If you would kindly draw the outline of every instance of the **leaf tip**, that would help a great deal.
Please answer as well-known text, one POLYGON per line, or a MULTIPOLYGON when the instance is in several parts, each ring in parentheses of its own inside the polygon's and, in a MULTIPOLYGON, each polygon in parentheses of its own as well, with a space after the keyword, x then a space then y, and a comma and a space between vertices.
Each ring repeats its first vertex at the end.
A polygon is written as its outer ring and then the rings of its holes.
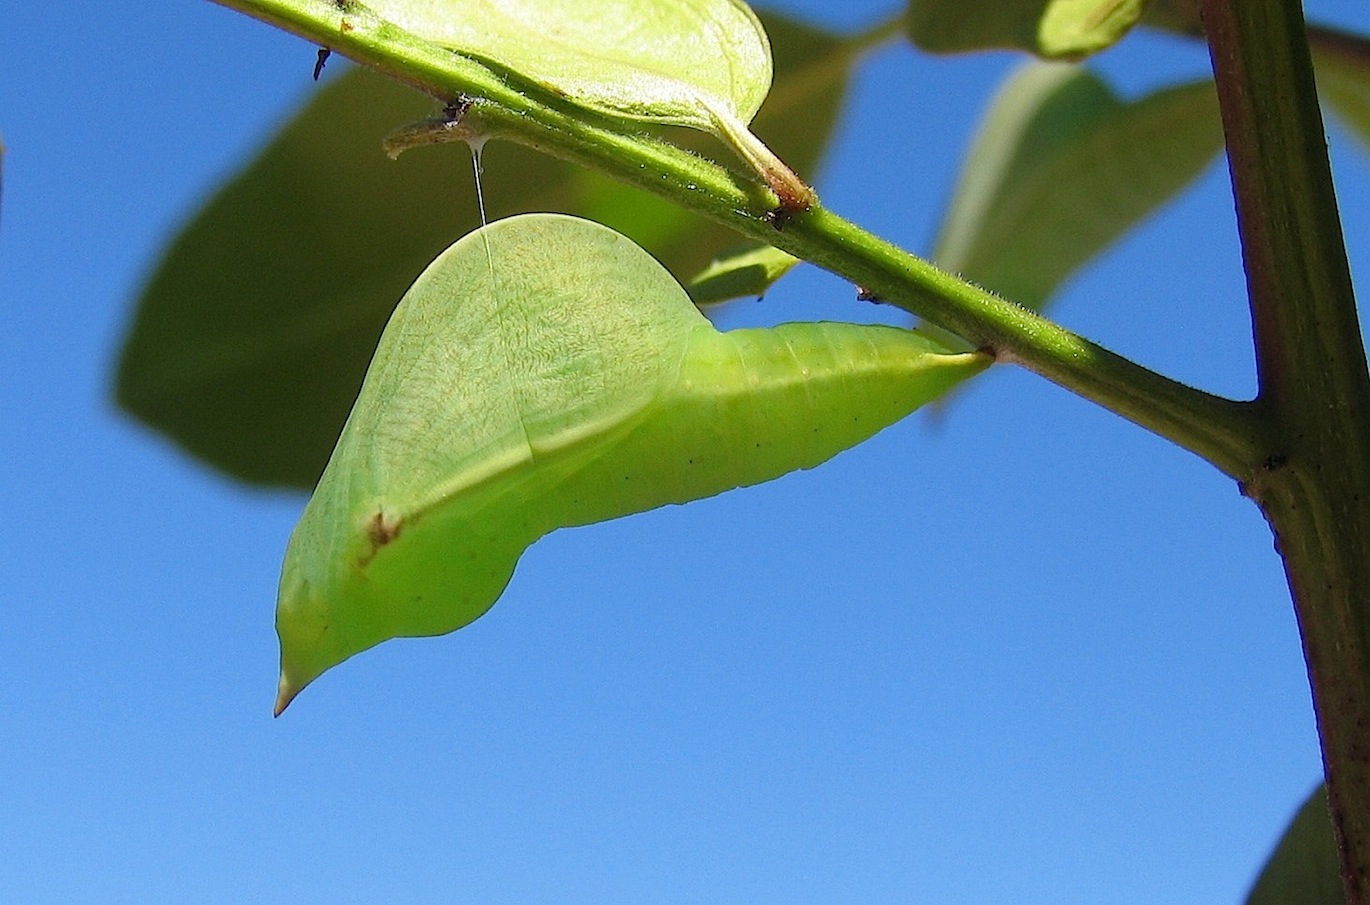
POLYGON ((1038 53, 1050 59, 1079 60, 1111 47, 1125 36, 1141 18, 1145 5, 1141 0, 1050 0, 1044 9, 1037 29, 1038 53))

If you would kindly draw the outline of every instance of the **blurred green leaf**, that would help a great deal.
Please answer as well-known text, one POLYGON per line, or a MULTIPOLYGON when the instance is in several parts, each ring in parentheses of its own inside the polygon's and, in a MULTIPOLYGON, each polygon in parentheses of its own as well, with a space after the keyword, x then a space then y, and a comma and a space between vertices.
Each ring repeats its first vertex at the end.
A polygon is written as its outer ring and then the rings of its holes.
POLYGON ((1081 57, 1109 47, 1136 25, 1146 5, 1142 0, 910 0, 906 13, 906 25, 909 38, 919 48, 932 53, 958 53, 994 49, 1019 49, 1050 59, 1081 57))
POLYGON ((906 14, 906 23, 910 39, 920 49, 934 53, 958 53, 990 49, 1018 49, 1036 52, 1038 47, 1037 35, 1039 23, 1050 0, 910 0, 906 14))
POLYGON ((685 287, 696 305, 702 306, 750 296, 759 296, 801 260, 775 247, 748 245, 728 252, 715 259, 685 287))
MULTIPOLYGON (((414 150, 395 162, 385 158, 380 141, 395 126, 433 113, 433 101, 389 79, 355 69, 323 88, 247 167, 218 191, 172 242, 145 288, 117 367, 116 392, 120 406, 214 467, 249 483, 311 488, 319 476, 355 398, 381 330, 405 289, 440 250, 479 224, 469 157, 463 147, 414 150)), ((515 145, 500 143, 486 147, 483 186, 492 218, 530 210, 559 210, 597 219, 630 236, 679 276, 690 277, 741 237, 638 190, 515 145)), ((813 170, 831 131, 857 50, 832 36, 771 15, 763 21, 776 44, 774 88, 752 126, 773 149, 801 172, 813 170)), ((704 147, 708 137, 678 129, 671 134, 704 147)))
MULTIPOLYGON (((470 165, 449 154, 413 154, 393 163, 380 152, 380 140, 396 121, 429 113, 432 101, 394 82, 353 70, 323 89, 256 159, 221 189, 173 241, 144 291, 118 365, 116 398, 127 411, 171 436, 192 453, 238 477, 256 483, 312 486, 327 458, 391 308, 421 268, 477 219, 469 194, 470 165)), ((528 173, 531 189, 541 173, 528 173)))
POLYGON ((1039 23, 1037 36, 1039 51, 1048 58, 1081 58, 1108 48, 1126 35, 1141 18, 1145 4, 1142 0, 1050 0, 1039 23))
POLYGON ((1141 23, 1148 27, 1202 40, 1203 32, 1201 17, 1202 0, 1151 0, 1145 7, 1141 23))
POLYGON ((1046 59, 1078 59, 1111 47, 1141 21, 1178 29, 1188 17, 1194 0, 1058 0, 910 0, 905 14, 908 38, 923 51, 946 54, 999 49, 1024 50, 1046 59))
POLYGON ((1246 901, 1246 905, 1344 905, 1345 899, 1338 858, 1324 787, 1320 785, 1309 797, 1294 817, 1256 881, 1246 901))
POLYGON ((988 111, 971 148, 943 222, 934 257, 940 265, 1026 306, 1040 308, 1062 281, 1188 184, 1208 165, 1223 145, 1214 87, 1206 80, 1164 89, 1134 102, 1121 102, 1101 79, 1076 66, 1031 62, 1008 80, 988 111))
POLYGON ((1325 28, 1313 27, 1310 31, 1310 39, 1320 96, 1332 111, 1361 142, 1366 150, 1370 151, 1370 41, 1361 36, 1325 28))

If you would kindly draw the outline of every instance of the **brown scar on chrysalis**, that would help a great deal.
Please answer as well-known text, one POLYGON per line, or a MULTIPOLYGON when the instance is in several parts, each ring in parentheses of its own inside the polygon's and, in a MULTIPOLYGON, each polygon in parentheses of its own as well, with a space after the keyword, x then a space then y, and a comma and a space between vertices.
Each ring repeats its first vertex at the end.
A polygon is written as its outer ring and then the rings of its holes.
POLYGON ((400 535, 403 525, 402 521, 397 517, 388 514, 383 510, 379 509, 366 521, 366 534, 371 547, 361 564, 365 566, 384 547, 393 541, 400 535))

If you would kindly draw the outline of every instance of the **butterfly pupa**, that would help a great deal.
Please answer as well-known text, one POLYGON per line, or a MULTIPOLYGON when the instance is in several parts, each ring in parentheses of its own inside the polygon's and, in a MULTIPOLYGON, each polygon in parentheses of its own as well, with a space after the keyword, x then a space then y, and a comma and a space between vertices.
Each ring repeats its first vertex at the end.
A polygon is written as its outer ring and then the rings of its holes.
POLYGON ((395 310, 337 446, 289 543, 280 586, 277 625, 282 651, 278 714, 303 687, 331 666, 390 637, 446 634, 480 617, 502 593, 522 552, 547 532, 709 496, 816 465, 872 435, 988 365, 986 356, 947 352, 918 332, 893 327, 814 322, 720 333, 696 308, 676 280, 642 249, 606 226, 562 215, 534 214, 501 220, 461 239, 427 267, 395 310))

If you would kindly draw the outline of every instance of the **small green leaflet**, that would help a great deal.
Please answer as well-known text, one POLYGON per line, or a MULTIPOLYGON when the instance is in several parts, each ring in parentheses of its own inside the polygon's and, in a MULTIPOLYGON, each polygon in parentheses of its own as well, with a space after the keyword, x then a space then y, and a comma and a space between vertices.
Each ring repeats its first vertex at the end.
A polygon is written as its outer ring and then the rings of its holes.
MULTIPOLYGON (((910 39, 921 49, 935 53, 956 53, 1001 48, 1023 49, 1046 59, 1079 59, 1106 49, 1126 35, 1148 10, 1170 13, 1170 8, 1181 0, 1073 0, 908 0, 906 23, 910 39)), ((1178 13, 1168 17, 1179 25, 1178 13)))
POLYGON ((798 258, 772 246, 750 244, 732 250, 717 257, 705 268, 691 279, 686 287, 695 304, 701 306, 711 305, 748 296, 760 296, 799 262, 798 258))
POLYGON ((1050 59, 1076 59, 1093 54, 1110 47, 1122 38, 1140 21, 1146 4, 1141 0, 1049 0, 1038 26, 1038 42, 1041 53, 1050 59))
POLYGON ((1345 901, 1336 841, 1329 813, 1325 786, 1320 784, 1309 796, 1294 816, 1262 870, 1246 900, 1246 905, 1342 905, 1345 901))
POLYGON ((562 215, 530 214, 496 222, 458 241, 429 266, 400 302, 383 336, 352 413, 286 550, 276 622, 282 648, 278 714, 307 683, 342 660, 392 637, 438 635, 460 628, 483 614, 502 593, 523 550, 549 531, 698 499, 816 465, 899 419, 989 364, 981 354, 949 353, 917 332, 890 327, 815 322, 720 333, 702 316, 670 273, 627 238, 599 224, 562 215))
POLYGON ((761 22, 741 0, 372 0, 367 5, 381 17, 431 42, 493 65, 602 115, 684 126, 713 133, 735 150, 777 193, 787 208, 808 208, 813 193, 746 128, 769 92, 772 76, 771 48, 761 22))

